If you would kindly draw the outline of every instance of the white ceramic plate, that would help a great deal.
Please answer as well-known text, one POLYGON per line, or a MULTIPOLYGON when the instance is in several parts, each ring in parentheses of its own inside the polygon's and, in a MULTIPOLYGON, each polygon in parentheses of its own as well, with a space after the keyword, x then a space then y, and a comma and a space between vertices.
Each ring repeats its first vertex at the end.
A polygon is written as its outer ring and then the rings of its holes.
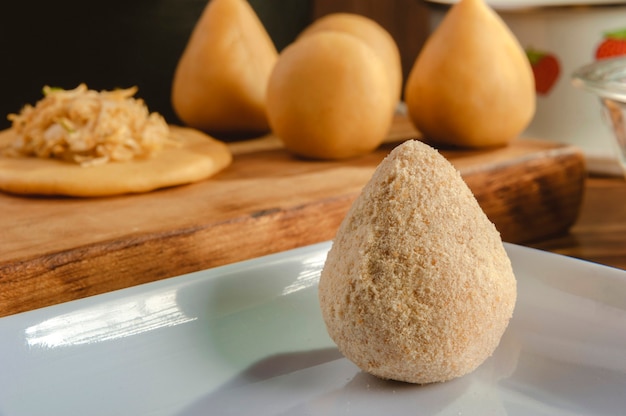
POLYGON ((518 246, 506 245, 518 277, 519 299, 513 319, 495 354, 470 375, 446 383, 421 386, 379 380, 362 372, 339 354, 326 333, 318 307, 316 283, 330 243, 324 243, 271 256, 178 277, 0 319, 0 416, 37 415, 372 415, 402 414, 439 415, 618 415, 626 410, 626 272, 518 246))

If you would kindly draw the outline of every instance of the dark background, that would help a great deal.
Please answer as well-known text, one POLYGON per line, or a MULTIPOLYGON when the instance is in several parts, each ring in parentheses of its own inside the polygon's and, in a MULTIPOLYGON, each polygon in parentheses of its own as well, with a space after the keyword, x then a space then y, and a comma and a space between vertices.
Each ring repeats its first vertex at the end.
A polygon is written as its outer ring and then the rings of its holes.
MULTIPOLYGON (((195 24, 208 0, 110 0, 99 2, 68 0, 44 1, 13 1, 3 3, 0 18, 0 130, 11 126, 5 115, 18 112, 26 103, 34 103, 42 97, 42 86, 47 85, 69 89, 84 81, 89 88, 98 90, 138 86, 139 90, 136 96, 145 100, 150 110, 161 112, 170 123, 178 123, 170 104, 170 90, 175 67, 195 24)), ((249 0, 280 51, 311 21, 311 0, 249 0)))

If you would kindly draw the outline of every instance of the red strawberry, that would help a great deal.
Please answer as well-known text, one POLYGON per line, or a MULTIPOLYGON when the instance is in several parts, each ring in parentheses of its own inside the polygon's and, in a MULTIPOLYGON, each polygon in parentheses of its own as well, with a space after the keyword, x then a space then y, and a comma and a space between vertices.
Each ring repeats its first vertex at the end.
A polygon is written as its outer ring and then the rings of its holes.
POLYGON ((619 56, 626 55, 626 28, 604 33, 602 41, 597 48, 595 54, 595 59, 601 59, 619 56))
POLYGON ((558 60, 555 55, 547 52, 533 50, 529 49, 526 52, 532 68, 535 80, 535 89, 538 95, 547 95, 556 82, 560 74, 560 65, 558 60))

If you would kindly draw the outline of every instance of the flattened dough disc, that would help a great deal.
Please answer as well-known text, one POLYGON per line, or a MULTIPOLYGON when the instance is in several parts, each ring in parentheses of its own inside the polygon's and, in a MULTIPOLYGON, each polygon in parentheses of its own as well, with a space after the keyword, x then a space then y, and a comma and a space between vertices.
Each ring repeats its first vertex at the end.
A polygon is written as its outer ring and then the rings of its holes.
MULTIPOLYGON (((147 192, 161 188, 195 182, 208 178, 228 166, 233 159, 227 145, 195 129, 175 126, 170 126, 171 135, 181 144, 177 147, 165 148, 152 158, 134 160, 130 162, 113 162, 98 166, 86 167, 64 161, 31 157, 21 157, 17 158, 0 156, 0 190, 17 194, 48 195, 59 195, 83 197, 95 197, 147 192)), ((0 131, 0 148, 14 139, 13 132, 9 130, 0 131)))

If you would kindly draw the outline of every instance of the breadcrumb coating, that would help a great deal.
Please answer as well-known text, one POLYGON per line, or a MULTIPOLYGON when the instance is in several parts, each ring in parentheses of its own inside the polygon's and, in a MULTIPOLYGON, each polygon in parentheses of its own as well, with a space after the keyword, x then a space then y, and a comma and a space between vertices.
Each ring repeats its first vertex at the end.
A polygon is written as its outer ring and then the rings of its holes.
POLYGON ((382 378, 422 384, 449 380, 472 372, 491 355, 498 345, 512 315, 516 300, 516 282, 510 262, 498 233, 455 168, 434 149, 418 141, 407 141, 394 149, 380 165, 353 205, 339 228, 321 275, 319 286, 319 301, 329 334, 345 356, 365 371, 382 378))

